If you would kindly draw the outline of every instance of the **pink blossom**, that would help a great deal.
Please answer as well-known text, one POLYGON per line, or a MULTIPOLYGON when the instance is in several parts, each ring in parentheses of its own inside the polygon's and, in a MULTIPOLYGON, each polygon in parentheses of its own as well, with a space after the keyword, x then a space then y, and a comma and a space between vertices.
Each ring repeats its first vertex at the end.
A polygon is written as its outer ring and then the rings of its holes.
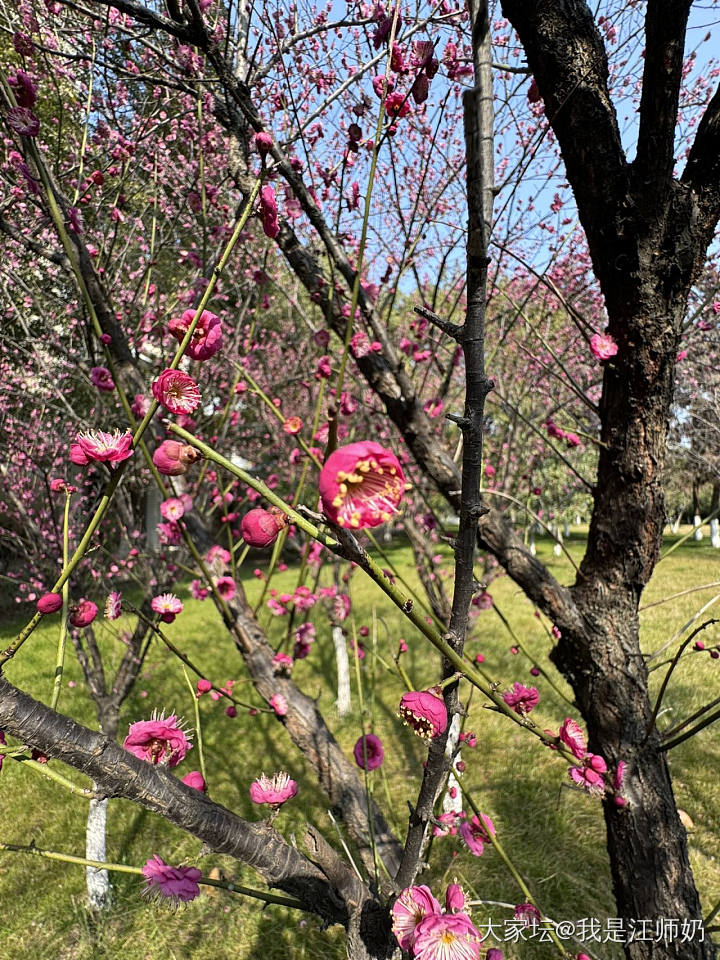
POLYGON ((212 564, 216 559, 225 565, 229 565, 232 559, 231 554, 228 550, 219 545, 213 545, 207 552, 205 557, 207 564, 212 564))
POLYGON ((588 754, 583 758, 583 767, 571 767, 568 772, 572 781, 592 795, 599 795, 605 792, 605 783, 603 775, 608 770, 604 759, 600 755, 588 754))
POLYGON ((177 715, 172 715, 165 719, 163 715, 154 714, 150 720, 136 722, 130 725, 128 735, 123 743, 124 749, 141 759, 156 765, 161 764, 173 768, 183 760, 192 745, 181 726, 177 715))
POLYGON ((91 369, 90 375, 90 379, 94 386, 101 391, 110 392, 116 388, 110 370, 102 365, 91 369))
POLYGON ((142 868, 142 872, 146 879, 145 894, 160 899, 168 899, 176 903, 193 901, 200 893, 198 882, 203 874, 199 869, 192 867, 172 867, 166 864, 158 855, 154 855, 142 868))
POLYGON ((393 453, 373 441, 361 441, 338 448, 329 456, 320 473, 319 490, 325 513, 331 521, 339 526, 357 529, 377 526, 391 520, 403 495, 405 487, 404 475, 399 462, 393 453))
POLYGON ((333 604, 333 618, 341 623, 343 621, 348 617, 351 607, 350 597, 343 593, 339 593, 334 599, 333 604))
POLYGON ((272 662, 275 673, 281 673, 289 676, 295 662, 292 657, 287 654, 279 652, 274 655, 272 662))
POLYGON ((264 773, 250 785, 250 799, 257 804, 268 804, 275 810, 298 793, 298 783, 291 779, 286 771, 274 774, 272 778, 268 778, 264 773))
POLYGON ((215 586, 218 593, 223 600, 230 601, 234 598, 236 591, 236 584, 232 577, 228 576, 223 576, 215 579, 215 586))
POLYGON ((612 336, 608 334, 602 333, 600 334, 593 334, 590 339, 590 347, 591 351, 596 358, 602 360, 607 360, 614 356, 618 353, 618 347, 612 336))
POLYGON ((285 516, 278 511, 273 512, 260 508, 254 508, 245 515, 241 522, 241 533, 243 538, 248 545, 259 548, 266 547, 275 542, 279 533, 285 525, 285 516))
POLYGON ((155 451, 153 455, 153 462, 160 473, 167 476, 177 476, 185 474, 190 466, 200 458, 201 454, 192 446, 173 440, 165 440, 155 451))
POLYGON ((490 835, 495 835, 495 830, 494 825, 490 817, 481 813, 482 824, 475 814, 470 821, 464 821, 460 827, 460 832, 471 853, 475 856, 482 856, 485 844, 491 843, 490 835))
POLYGON ((56 612, 62 608, 63 604, 63 599, 61 595, 57 593, 46 593, 38 599, 36 606, 39 613, 44 614, 51 614, 56 612))
POLYGON ((439 687, 432 690, 418 691, 410 691, 402 696, 398 710, 398 714, 405 724, 410 726, 421 737, 429 740, 440 735, 446 730, 448 722, 447 710, 443 699, 439 694, 439 687))
POLYGON ((141 419, 147 414, 150 406, 150 400, 143 394, 137 393, 131 405, 131 412, 137 417, 141 419))
POLYGON ((254 142, 256 150, 261 157, 266 157, 273 147, 273 141, 271 136, 267 132, 261 131, 256 134, 254 142))
POLYGON ((274 191, 271 185, 267 185, 261 189, 260 202, 260 213, 264 232, 269 238, 274 239, 279 233, 278 209, 274 191))
POLYGON ((461 913, 465 912, 467 902, 467 898, 459 884, 455 883, 450 883, 446 889, 445 902, 445 908, 447 913, 461 913))
POLYGON ((281 717, 286 715, 288 711, 288 706, 287 699, 282 694, 276 693, 268 700, 269 704, 275 712, 278 717, 281 717))
POLYGON ((414 960, 479 960, 482 936, 465 913, 456 914, 430 915, 421 920, 416 929, 413 950, 414 960))
POLYGON ((373 770, 378 768, 382 765, 384 758, 384 751, 380 738, 373 734, 368 734, 360 737, 355 744, 353 751, 353 755, 356 763, 361 769, 373 770))
POLYGON ((198 771, 191 771, 182 778, 182 782, 189 787, 200 791, 204 793, 207 792, 207 784, 201 773, 198 771))
POLYGON ((125 434, 116 429, 112 434, 98 430, 77 433, 76 443, 71 445, 70 454, 70 460, 79 465, 84 465, 92 461, 114 463, 118 463, 132 456, 132 434, 128 430, 125 434))
MULTIPOLYGON (((504 960, 503 953, 500 949, 496 948, 490 948, 486 955, 485 960, 504 960)), ((590 960, 587 957, 586 960, 590 960)))
POLYGON ((184 504, 180 498, 172 497, 163 501, 160 505, 160 511, 162 516, 167 520, 175 522, 183 517, 185 510, 184 504))
POLYGON ((23 70, 20 69, 8 75, 8 80, 9 84, 13 90, 18 105, 31 110, 35 105, 37 98, 37 87, 30 76, 23 70))
POLYGON ((180 599, 172 593, 165 593, 152 598, 151 605, 152 610, 159 614, 162 621, 166 623, 172 623, 177 615, 183 610, 183 605, 180 599))
MULTIPOLYGON (((215 355, 222 347, 222 325, 218 316, 208 310, 203 310, 185 351, 185 355, 196 361, 204 361, 215 355)), ((190 327, 197 311, 190 309, 183 312, 182 317, 171 319, 168 325, 168 330, 180 344, 190 327)))
POLYGON ((515 682, 512 690, 505 691, 503 694, 503 699, 507 705, 513 709, 517 714, 524 715, 528 714, 537 704, 539 700, 538 692, 536 688, 527 688, 518 682, 515 682))
POLYGON ((209 591, 199 579, 192 579, 190 586, 190 593, 193 599, 200 601, 206 600, 209 595, 209 591))
POLYGON ((121 616, 122 606, 121 604, 122 596, 121 592, 112 591, 107 597, 105 603, 104 612, 105 618, 112 621, 117 619, 121 616))
POLYGON ((294 416, 287 419, 283 424, 283 429, 286 434, 293 435, 299 433, 302 428, 303 423, 301 417, 294 416))
POLYGON ((182 371, 170 369, 165 369, 151 385, 152 392, 156 400, 173 414, 187 414, 192 412, 200 405, 201 397, 197 384, 194 379, 182 371))
POLYGON ((493 604, 493 597, 486 591, 484 591, 474 597, 473 596, 472 604, 481 610, 486 610, 492 608, 493 604))
POLYGON ((315 639, 315 629, 313 623, 307 622, 299 627, 295 633, 295 640, 293 654, 294 659, 298 660, 306 658, 310 652, 313 643, 315 639))
POLYGON ((93 602, 83 598, 78 603, 74 610, 70 614, 69 619, 71 624, 77 628, 83 628, 91 624, 96 617, 98 612, 98 606, 93 602))
POLYGON ((531 926, 540 923, 542 917, 537 907, 530 903, 525 902, 516 906, 514 910, 514 919, 520 921, 526 926, 531 926))
POLYGON ((210 681, 206 679, 202 678, 197 681, 196 688, 197 696, 201 696, 206 693, 207 693, 212 689, 212 685, 210 681))
POLYGON ((567 746, 575 757, 579 759, 583 759, 587 752, 585 736, 581 728, 577 722, 570 718, 566 718, 561 727, 558 735, 560 740, 567 746))
POLYGON ((8 125, 13 131, 22 136, 32 137, 36 137, 39 132, 40 123, 38 118, 28 107, 17 106, 9 109, 7 113, 7 119, 8 125))
POLYGON ((392 931, 395 936, 400 947, 404 950, 409 951, 413 948, 417 926, 426 916, 441 915, 441 906, 426 885, 418 885, 404 889, 398 897, 392 907, 392 931))

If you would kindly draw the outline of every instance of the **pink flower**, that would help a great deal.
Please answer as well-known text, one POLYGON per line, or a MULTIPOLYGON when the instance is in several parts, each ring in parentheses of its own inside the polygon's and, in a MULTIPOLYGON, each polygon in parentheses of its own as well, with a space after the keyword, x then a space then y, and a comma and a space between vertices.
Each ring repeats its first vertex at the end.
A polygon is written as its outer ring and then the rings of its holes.
POLYGON ((92 461, 114 463, 123 461, 132 455, 132 434, 128 430, 125 434, 116 429, 112 434, 98 430, 92 430, 77 434, 75 443, 71 445, 70 454, 70 459, 74 464, 85 465, 92 461))
POLYGON ((465 912, 467 902, 467 898, 459 884, 455 883, 450 883, 446 889, 445 902, 445 908, 447 913, 461 913, 465 912))
POLYGON ((206 679, 202 678, 198 680, 196 685, 197 695, 200 696, 208 692, 212 689, 212 685, 210 681, 206 679))
POLYGON ((430 915, 421 920, 416 929, 413 950, 414 960, 479 960, 482 937, 466 914, 458 914, 430 915))
POLYGON ((207 785, 202 775, 199 771, 192 771, 182 778, 182 782, 189 787, 200 791, 204 793, 207 792, 207 785))
POLYGON ((93 602, 83 598, 79 602, 69 617, 70 623, 77 628, 82 628, 88 626, 96 618, 98 611, 97 605, 93 602))
MULTIPOLYGON (((503 954, 501 950, 497 948, 490 948, 487 953, 485 960, 504 960, 503 954)), ((589 960, 589 958, 586 959, 589 960)))
POLYGON ((351 608, 351 602, 349 596, 343 593, 339 593, 334 599, 333 604, 333 618, 340 622, 344 621, 348 616, 351 608))
POLYGON ((319 490, 325 513, 331 521, 342 527, 357 529, 377 526, 391 520, 404 493, 405 484, 403 472, 399 462, 393 453, 373 441, 361 441, 338 448, 329 456, 320 473, 319 490))
POLYGON ((316 378, 321 379, 328 379, 332 374, 332 370, 329 356, 325 355, 319 359, 316 374, 316 378))
POLYGON ((273 144, 272 137, 267 132, 261 131, 256 134, 254 142, 256 150, 261 157, 265 158, 272 148, 273 144))
POLYGON ((561 727, 558 735, 560 740, 567 746, 575 757, 579 759, 583 759, 587 752, 585 736, 581 728, 577 722, 570 718, 566 718, 561 727))
POLYGON ((540 912, 537 907, 530 903, 523 903, 516 906, 514 912, 514 919, 519 920, 526 926, 538 925, 542 919, 540 912))
POLYGON ((122 609, 121 603, 122 595, 120 592, 113 591, 107 596, 105 603, 104 612, 105 618, 112 621, 117 619, 120 617, 122 609))
POLYGON ((200 893, 198 882, 202 875, 199 869, 192 867, 172 867, 166 864, 158 855, 154 855, 142 868, 142 872, 146 879, 145 895, 162 899, 169 899, 176 903, 193 901, 200 893))
POLYGON ((166 520, 175 522, 183 517, 185 510, 184 504, 180 498, 172 497, 164 501, 160 505, 160 510, 161 514, 166 520))
POLYGON ((180 599, 172 593, 166 593, 152 598, 151 605, 152 610, 159 614, 162 621, 166 623, 172 623, 177 615, 183 610, 183 605, 180 599))
POLYGON ((607 360, 614 356, 618 353, 618 347, 612 336, 608 334, 603 333, 601 334, 593 334, 590 339, 590 347, 591 351, 596 358, 602 360, 607 360))
POLYGON ((123 748, 138 758, 156 765, 161 764, 173 768, 183 760, 192 745, 181 727, 178 716, 172 715, 165 719, 163 715, 154 714, 150 720, 137 722, 130 725, 128 735, 123 743, 123 748))
POLYGON ((185 474, 190 466, 200 458, 201 454, 192 446, 173 440, 165 440, 155 451, 153 455, 153 462, 160 473, 167 476, 177 476, 185 474))
MULTIPOLYGON (((185 355, 197 361, 204 361, 215 355, 222 347, 222 326, 219 317, 210 311, 203 310, 185 351, 185 355)), ((181 317, 171 319, 168 325, 168 330, 180 344, 189 329, 196 312, 195 310, 186 310, 181 317)))
POLYGON ((279 718, 286 715, 288 711, 288 704, 286 698, 281 694, 277 693, 272 696, 268 702, 279 718))
POLYGON ((447 710, 444 701, 441 696, 431 690, 424 691, 410 691, 402 696, 398 711, 399 717, 417 733, 422 737, 429 740, 440 735, 446 730, 448 722, 447 710))
POLYGON ((229 576, 224 576, 215 580, 215 586, 218 593, 222 599, 229 601, 234 598, 236 591, 236 585, 234 580, 229 576))
MULTIPOLYGON (((295 633, 295 640, 293 654, 294 660, 304 659, 309 655, 312 645, 315 639, 315 628, 312 623, 306 622, 299 627, 295 633)), ((297 609, 302 609, 302 605, 298 606, 297 600, 301 598, 295 597, 297 609)))
POLYGON ((291 779, 286 771, 275 773, 271 780, 264 773, 250 785, 250 799, 257 804, 269 804, 273 809, 277 809, 283 804, 298 793, 298 783, 291 779))
POLYGON ((361 769, 373 770, 378 768, 382 765, 384 757, 384 751, 380 738, 373 734, 368 734, 360 737, 355 744, 353 751, 354 758, 356 763, 361 769))
POLYGON ((197 383, 187 374, 179 370, 165 369, 151 385, 152 392, 156 400, 172 413, 177 414, 187 414, 193 412, 199 405, 201 398, 197 383))
POLYGON ((482 824, 475 814, 470 821, 463 822, 460 827, 460 832, 471 853, 475 856, 481 856, 484 851, 484 845, 491 843, 490 834, 495 835, 495 829, 492 821, 488 815, 481 814, 482 824))
POLYGON ((150 400, 143 394, 137 393, 131 405, 131 412, 137 417, 141 419, 147 414, 150 406, 150 400))
POLYGON ((538 692, 536 688, 527 688, 518 682, 515 682, 512 690, 505 691, 503 694, 503 699, 507 705, 513 709, 517 714, 524 715, 528 714, 537 704, 539 700, 538 692))
POLYGON ((63 599, 61 595, 56 593, 48 593, 39 598, 36 605, 37 610, 42 614, 51 614, 56 612, 62 608, 63 604, 63 599))
POLYGON ((287 654, 279 652, 274 655, 272 662, 273 664, 273 669, 275 673, 280 673, 289 676, 294 665, 294 659, 287 654))
POLYGON ((8 109, 7 118, 8 125, 12 130, 20 135, 30 137, 36 137, 39 132, 39 119, 28 107, 19 106, 8 109))
POLYGON ((279 232, 278 209, 274 191, 271 185, 267 185, 261 189, 260 202, 260 213, 264 232, 269 238, 273 239, 277 236, 279 232))
POLYGON ((302 428, 303 423, 301 417, 293 416, 284 421, 283 425, 283 429, 287 434, 292 435, 299 433, 302 428))
POLYGON ((600 795, 605 792, 605 783, 603 775, 607 770, 607 766, 601 755, 588 754, 583 758, 583 767, 571 767, 568 772, 572 781, 592 795, 600 795))
POLYGON ((115 386, 110 370, 103 366, 91 368, 90 379, 94 386, 101 391, 110 392, 114 390, 115 386))
POLYGON ((285 518, 282 513, 269 511, 262 508, 254 508, 245 515, 241 522, 241 534, 247 544, 254 547, 266 547, 275 542, 280 531, 285 525, 285 518))
POLYGON ((473 597, 472 604, 481 610, 486 610, 492 608, 493 604, 493 597, 486 591, 483 592, 473 597))
POLYGON ((426 885, 412 886, 403 890, 393 905, 392 910, 392 931, 396 938, 399 945, 403 950, 410 951, 415 943, 415 933, 418 925, 426 916, 441 915, 441 906, 426 885))
POLYGON ((229 565, 231 561, 231 555, 229 551, 219 545, 213 545, 207 552, 205 557, 207 564, 212 564, 216 559, 222 563, 222 564, 229 565))

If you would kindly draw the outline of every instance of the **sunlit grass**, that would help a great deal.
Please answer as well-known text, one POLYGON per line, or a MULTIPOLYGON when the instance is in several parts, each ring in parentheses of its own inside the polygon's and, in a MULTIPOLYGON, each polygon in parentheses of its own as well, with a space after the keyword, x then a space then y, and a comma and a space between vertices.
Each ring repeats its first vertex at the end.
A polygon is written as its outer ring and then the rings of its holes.
MULTIPOLYGON (((258 910, 254 903, 221 891, 207 893, 176 913, 142 900, 139 878, 114 874, 114 905, 100 925, 91 924, 83 908, 84 870, 19 854, 0 855, 0 958, 121 958, 128 960, 163 958, 319 958, 344 956, 342 930, 322 931, 317 920, 279 906, 258 910)), ((501 839, 545 912, 556 920, 612 916, 614 911, 600 803, 569 789, 564 765, 532 737, 486 708, 473 696, 465 726, 477 732, 478 747, 462 752, 468 767, 463 782, 483 811, 492 816, 501 839)), ((354 606, 348 629, 369 627, 361 670, 365 698, 373 707, 373 728, 385 743, 386 763, 374 776, 373 789, 382 806, 391 797, 390 822, 401 835, 426 756, 422 743, 394 718, 403 683, 390 667, 401 636, 410 646, 403 662, 418 689, 436 680, 438 658, 430 645, 357 571, 349 584, 354 606)), ((259 773, 287 769, 300 784, 300 795, 281 812, 275 826, 301 844, 306 822, 317 824, 336 845, 340 842, 309 767, 271 714, 225 716, 226 702, 204 697, 199 701, 211 797, 251 820, 262 815, 249 801, 248 786, 259 773)), ((485 667, 503 690, 516 680, 537 686, 542 697, 536 712, 541 726, 556 729, 565 716, 578 714, 560 695, 572 699, 571 691, 549 662, 550 626, 505 576, 489 585, 497 608, 477 613, 467 650, 485 655, 485 667), (547 672, 558 688, 528 674, 533 662, 547 672), (510 652, 517 639, 531 656, 510 652), (496 611, 508 621, 512 636, 496 611)), ((3 814, 0 840, 83 855, 85 803, 39 775, 7 759, 0 778, 3 814)), ((706 912, 720 896, 720 809, 716 771, 720 754, 712 727, 675 749, 670 757, 678 802, 695 823, 690 835, 693 864, 706 912)), ((108 860, 140 866, 155 852, 172 864, 189 863, 263 889, 262 879, 228 857, 203 853, 200 842, 127 802, 112 800, 109 807, 108 860)), ((685 544, 660 564, 643 598, 642 643, 648 653, 661 647, 720 590, 712 587, 653 607, 652 602, 720 577, 720 555, 705 542, 685 544)), ((218 685, 234 679, 236 697, 263 706, 244 677, 241 661, 210 602, 195 602, 181 589, 186 609, 166 633, 218 685)), ((457 876, 478 899, 516 903, 524 899, 493 850, 475 859, 452 837, 432 842, 432 869, 424 878, 439 895, 445 883, 457 876)), ((193 718, 193 703, 179 663, 160 642, 153 643, 137 687, 123 707, 120 737, 132 721, 149 716, 155 707, 193 718)), ((336 717, 334 653, 325 615, 312 613, 318 635, 311 656, 297 664, 295 678, 316 701, 342 746, 349 751, 362 729, 353 675, 353 714, 341 720, 336 717)), ((664 700, 659 724, 665 729, 718 694, 720 663, 705 653, 684 657, 664 700)), ((6 668, 10 680, 47 702, 51 691, 57 626, 49 618, 6 668)), ((84 723, 96 727, 94 711, 71 651, 67 662, 60 708, 84 723)), ((538 551, 559 579, 570 583, 575 575, 567 558, 553 556, 551 542, 540 541, 538 551)), ((391 546, 389 556, 412 586, 417 583, 409 548, 391 546)), ((518 946, 502 944, 506 957, 552 957, 552 949, 533 943, 518 946)), ((283 642, 288 622, 262 609, 261 618, 275 644, 283 642)), ((108 663, 118 663, 123 647, 105 626, 98 631, 108 663)), ((293 592, 298 570, 292 566, 273 581, 279 592, 293 592)), ((258 597, 261 584, 252 574, 257 558, 242 576, 250 599, 258 597)), ((566 545, 577 563, 582 555, 583 538, 577 532, 566 545)), ((720 642, 715 624, 702 634, 707 646, 720 642)), ((199 765, 192 752, 177 771, 180 776, 199 765)), ((512 915, 506 908, 491 908, 498 922, 512 915)), ((667 666, 652 673, 653 688, 658 688, 667 666)), ((477 907, 475 922, 487 922, 487 909, 477 907)), ((9 627, 0 633, 0 643, 14 634, 9 627)), ((85 783, 80 773, 67 773, 76 783, 85 783)), ((449 548, 442 549, 445 566, 449 569, 449 548)), ((712 606, 698 623, 717 613, 712 606)), ((614 956, 605 943, 602 957, 614 956)))

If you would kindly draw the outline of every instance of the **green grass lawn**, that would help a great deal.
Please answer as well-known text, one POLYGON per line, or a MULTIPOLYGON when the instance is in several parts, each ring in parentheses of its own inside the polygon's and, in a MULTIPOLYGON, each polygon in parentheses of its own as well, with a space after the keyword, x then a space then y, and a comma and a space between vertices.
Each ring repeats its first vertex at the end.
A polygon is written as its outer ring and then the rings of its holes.
MULTIPOLYGON (((80 868, 18 853, 0 853, 0 960, 21 957, 31 960, 218 958, 277 960, 344 957, 342 930, 322 930, 318 920, 283 907, 256 908, 254 901, 204 887, 200 898, 175 913, 141 898, 142 878, 114 873, 114 904, 101 925, 91 925, 83 906, 84 871, 80 868)), ((474 696, 465 727, 477 732, 478 747, 462 752, 468 767, 463 781, 483 811, 492 816, 501 840, 545 912, 556 920, 614 916, 600 803, 567 787, 566 767, 535 739, 489 710, 474 696)), ((417 788, 425 752, 422 744, 394 716, 403 688, 398 676, 385 669, 402 636, 409 643, 404 665, 417 688, 435 681, 438 657, 424 638, 389 604, 379 590, 357 573, 351 581, 354 625, 372 628, 360 670, 365 698, 373 705, 373 729, 383 739, 386 759, 372 786, 399 835, 407 818, 407 800, 417 788), (377 624, 375 645, 372 636, 373 613, 377 624)), ((300 785, 300 793, 278 815, 277 829, 300 840, 307 820, 322 828, 333 844, 340 842, 312 773, 271 715, 226 717, 223 701, 199 700, 211 797, 251 820, 262 815, 249 801, 248 786, 259 773, 287 769, 300 785)), ((536 712, 541 726, 556 729, 567 715, 578 716, 563 698, 572 696, 547 659, 551 644, 548 627, 508 577, 498 577, 489 589, 512 634, 494 609, 480 612, 474 621, 468 652, 484 654, 486 668, 503 690, 516 680, 539 687, 541 698, 536 712), (546 671, 554 684, 528 674, 533 661, 546 671), (510 653, 516 639, 523 645, 520 654, 510 653)), ((86 804, 40 774, 8 759, 0 775, 1 840, 83 856, 86 804)), ((674 750, 670 757, 678 802, 693 821, 690 837, 693 865, 706 912, 720 899, 720 790, 716 773, 720 752, 712 726, 674 750)), ((720 589, 711 587, 652 606, 653 602, 720 578, 720 554, 705 542, 685 544, 660 563, 643 599, 642 627, 644 650, 653 652, 673 637, 720 589)), ((262 880, 236 861, 202 851, 200 842, 127 802, 114 800, 109 805, 108 860, 140 866, 155 852, 172 864, 189 863, 264 890, 262 880)), ((243 677, 242 665, 210 602, 195 602, 181 589, 186 610, 166 632, 217 684, 234 679, 236 697, 261 705, 243 677)), ((455 877, 479 900, 516 903, 524 899, 494 850, 473 858, 455 837, 433 841, 430 870, 424 877, 437 895, 455 877)), ((192 724, 193 703, 179 662, 157 641, 149 652, 139 684, 124 705, 120 734, 155 708, 178 712, 192 724)), ((338 740, 349 751, 361 731, 358 711, 340 721, 334 710, 334 654, 324 613, 314 617, 318 636, 310 657, 296 666, 295 678, 318 702, 338 740)), ((667 728, 718 694, 720 663, 705 654, 686 657, 676 669, 659 723, 667 728)), ((58 622, 48 618, 6 668, 9 679, 43 700, 50 700, 58 622)), ((71 650, 68 654, 60 708, 94 728, 95 713, 71 650)), ((539 541, 538 550, 560 580, 571 582, 575 574, 567 557, 554 558, 550 542, 539 541)), ((501 944, 507 958, 542 958, 558 955, 540 944, 501 944)), ((410 550, 394 545, 388 555, 412 585, 416 583, 410 550)), ((477 924, 510 917, 510 910, 479 905, 472 913, 477 924)), ((123 647, 103 628, 102 645, 109 660, 117 663, 123 647)), ((282 641, 287 620, 260 614, 274 640, 282 641)), ((294 590, 298 571, 292 567, 272 581, 280 592, 294 590)), ((251 575, 256 559, 244 574, 248 596, 257 598, 261 584, 251 575)), ((576 563, 583 553, 582 534, 576 533, 566 545, 576 563)), ((584 951, 606 958, 616 956, 607 944, 585 944, 584 951)), ((177 770, 180 776, 198 767, 194 750, 177 770)), ((717 625, 702 634, 707 646, 720 642, 717 625)), ((0 630, 3 647, 23 621, 0 630)), ((657 689, 665 666, 652 674, 657 689)), ((65 771, 75 783, 85 783, 79 774, 65 771)), ((698 623, 716 613, 711 606, 698 623)))

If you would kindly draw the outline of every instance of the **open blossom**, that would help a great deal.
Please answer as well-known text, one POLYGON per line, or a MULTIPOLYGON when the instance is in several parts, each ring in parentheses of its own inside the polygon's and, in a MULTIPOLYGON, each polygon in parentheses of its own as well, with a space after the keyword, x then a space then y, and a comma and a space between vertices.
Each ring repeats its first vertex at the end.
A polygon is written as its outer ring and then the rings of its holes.
POLYGON ((23 136, 32 137, 36 137, 39 132, 40 123, 38 117, 29 108, 21 106, 17 106, 9 109, 7 113, 7 122, 9 127, 15 132, 23 136))
POLYGON ((315 638, 315 627, 311 622, 305 622, 295 631, 293 657, 296 660, 304 659, 309 655, 315 638))
POLYGON ((128 734, 123 743, 123 748, 138 758, 156 765, 161 764, 173 768, 182 761, 192 746, 176 715, 172 715, 166 718, 162 715, 153 714, 150 720, 136 722, 130 725, 128 734))
POLYGON ((571 718, 566 718, 561 727, 558 735, 560 740, 568 747, 575 757, 582 759, 586 756, 587 750, 585 736, 582 729, 576 721, 571 718))
MULTIPOLYGON (((197 361, 204 361, 215 355, 222 347, 222 325, 218 316, 208 310, 203 310, 185 351, 185 355, 197 361)), ((185 311, 180 318, 171 319, 168 325, 168 330, 180 344, 189 330, 196 311, 191 309, 185 311)))
POLYGON ((464 821, 460 827, 460 832, 471 853, 475 856, 482 856, 485 844, 491 843, 490 834, 495 835, 495 829, 492 821, 488 815, 481 814, 482 824, 475 814, 470 821, 464 821))
POLYGON ((528 688, 518 682, 515 682, 512 690, 505 691, 503 694, 503 699, 507 705, 520 715, 524 715, 530 712, 537 704, 539 700, 538 692, 536 688, 528 688))
POLYGON ((283 429, 287 434, 292 435, 299 433, 302 428, 303 423, 301 417, 294 416, 285 420, 283 424, 283 429))
POLYGON ((110 370, 102 365, 91 369, 90 375, 90 379, 94 386, 101 391, 110 392, 116 388, 110 370))
POLYGON ((384 757, 384 751, 380 738, 373 734, 368 734, 360 737, 355 744, 353 751, 353 755, 356 763, 361 769, 373 770, 378 768, 382 765, 384 757))
POLYGON ((399 704, 398 714, 401 719, 423 738, 428 740, 438 736, 446 730, 448 722, 447 710, 443 698, 430 690, 424 691, 411 691, 403 695, 399 704))
POLYGON ((587 754, 584 758, 582 767, 571 767, 568 772, 572 781, 592 795, 600 795, 605 792, 605 781, 603 776, 607 771, 606 761, 599 755, 587 754))
POLYGON ((525 902, 516 906, 514 912, 514 919, 519 920, 526 926, 538 925, 542 919, 541 914, 537 907, 530 903, 525 902))
POLYGON ((153 455, 153 462, 160 473, 167 476, 177 476, 185 474, 190 466, 200 458, 201 454, 192 446, 173 440, 165 440, 155 451, 153 455))
POLYGON ((441 915, 441 906, 426 885, 418 885, 404 889, 394 903, 392 909, 392 931, 402 949, 408 951, 412 949, 415 942, 415 933, 418 925, 426 916, 441 915))
POLYGON ((432 914, 424 918, 416 927, 413 954, 415 960, 479 960, 482 936, 465 913, 458 914, 432 914))
POLYGON ((245 515, 241 522, 241 534, 248 545, 255 547, 266 547, 275 542, 279 533, 284 527, 286 523, 284 514, 259 508, 254 508, 245 515))
POLYGON ((292 780, 287 772, 283 771, 275 774, 272 778, 268 778, 264 773, 252 783, 249 790, 251 800, 257 804, 268 804, 274 809, 278 808, 284 803, 296 795, 298 791, 298 785, 296 781, 292 780))
POLYGON ((152 392, 156 400, 170 412, 176 414, 187 414, 193 412, 199 405, 201 397, 197 383, 191 376, 179 370, 165 369, 151 385, 152 392))
POLYGON ((357 529, 377 526, 391 520, 404 493, 405 483, 403 472, 399 462, 393 453, 373 441, 361 441, 338 448, 329 456, 320 473, 319 490, 325 513, 331 521, 342 527, 357 529))
POLYGON ((122 433, 116 429, 112 434, 99 430, 92 430, 78 433, 75 442, 70 446, 70 459, 74 464, 85 465, 92 461, 114 463, 123 461, 132 455, 132 435, 129 431, 122 433))
POLYGON ((181 499, 176 497, 172 497, 167 499, 160 504, 160 510, 161 514, 166 520, 175 522, 182 518, 185 512, 185 507, 181 499))
POLYGON ((98 606, 93 602, 86 599, 81 599, 69 617, 70 623, 77 628, 82 628, 91 624, 96 617, 98 612, 98 606))
POLYGON ((234 598, 236 591, 236 584, 232 577, 228 576, 223 576, 215 579, 215 586, 220 597, 226 601, 230 601, 234 598))
POLYGON ((591 351, 596 358, 603 360, 609 359, 618 353, 618 345, 610 334, 593 334, 590 339, 590 347, 591 351))
POLYGON ((269 704, 275 712, 277 716, 281 717, 286 715, 288 711, 288 706, 287 699, 282 694, 276 693, 268 700, 269 704))
POLYGON ((162 621, 166 623, 172 623, 177 615, 183 610, 183 606, 182 602, 178 597, 171 593, 166 593, 154 597, 151 602, 151 607, 153 611, 159 614, 162 621))
POLYGON ((142 873, 146 880, 145 894, 160 899, 168 899, 176 903, 193 901, 200 893, 198 882, 202 875, 199 869, 192 867, 172 867, 165 863, 158 855, 154 855, 142 868, 142 873))
POLYGON ((105 603, 104 612, 105 618, 112 621, 117 619, 120 617, 122 609, 122 593, 114 591, 107 596, 105 603))

